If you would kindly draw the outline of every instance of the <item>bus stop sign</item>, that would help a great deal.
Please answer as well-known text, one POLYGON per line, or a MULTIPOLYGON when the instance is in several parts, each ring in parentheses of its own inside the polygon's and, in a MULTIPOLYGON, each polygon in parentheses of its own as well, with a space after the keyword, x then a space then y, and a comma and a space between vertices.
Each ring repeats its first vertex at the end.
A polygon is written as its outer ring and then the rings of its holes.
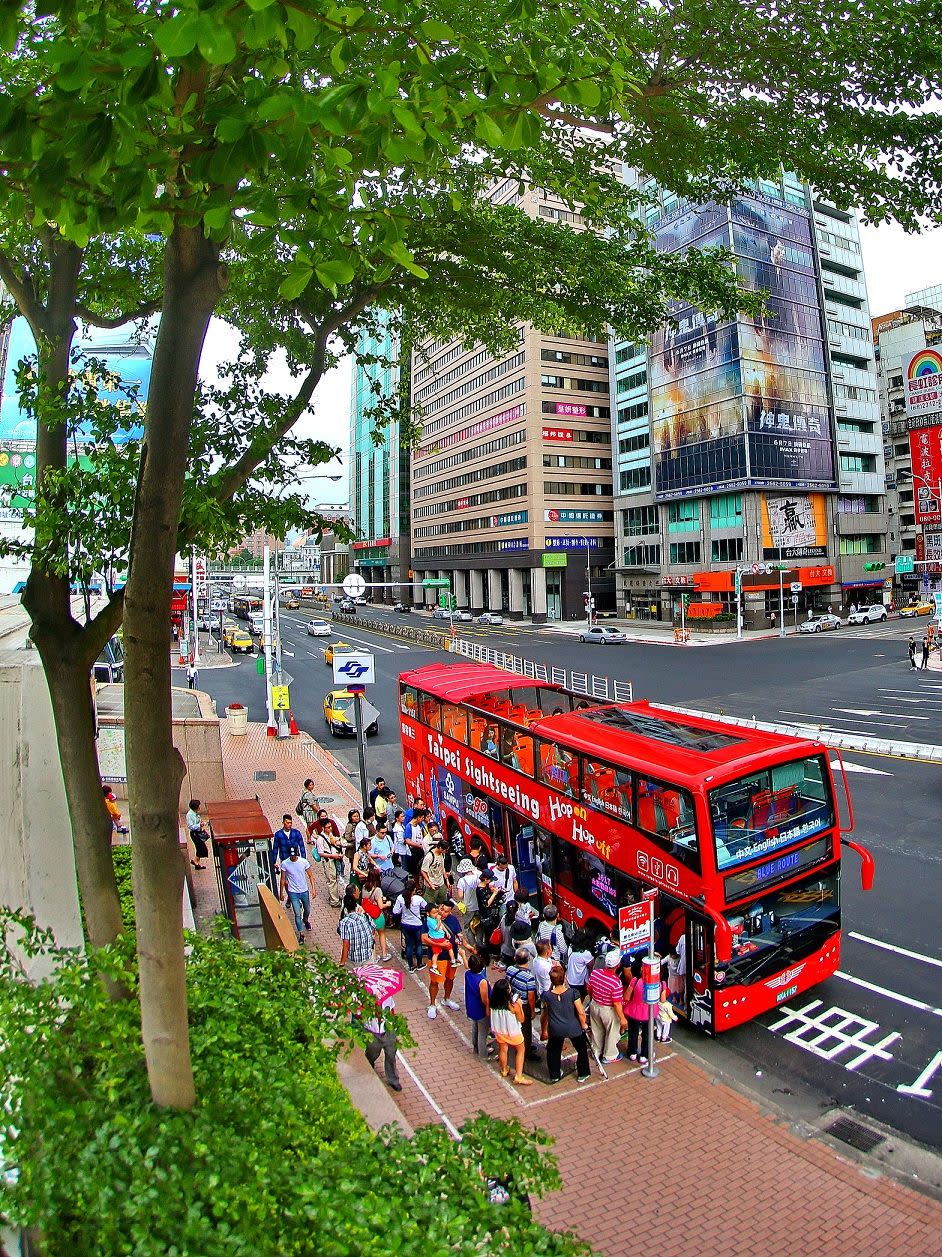
POLYGON ((623 954, 648 949, 651 936, 651 906, 649 900, 639 903, 627 905, 620 908, 618 914, 620 948, 623 954))

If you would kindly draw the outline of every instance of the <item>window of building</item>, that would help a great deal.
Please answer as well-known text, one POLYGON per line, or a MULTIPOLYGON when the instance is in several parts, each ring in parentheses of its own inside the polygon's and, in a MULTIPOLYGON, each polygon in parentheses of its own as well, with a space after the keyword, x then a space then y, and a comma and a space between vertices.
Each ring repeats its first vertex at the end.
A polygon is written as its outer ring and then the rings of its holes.
POLYGON ((623 551, 624 567, 660 567, 661 548, 659 544, 648 544, 625 547, 623 551))
POLYGON ((668 507, 668 531, 673 532, 685 532, 698 531, 700 526, 699 502, 692 500, 681 501, 670 503, 668 507))
POLYGON ((885 538, 876 534, 865 534, 857 536, 839 538, 839 554, 844 555, 857 555, 877 553, 883 550, 885 538))
POLYGON ((874 472, 876 468, 876 456, 868 454, 841 453, 839 457, 840 470, 850 472, 874 472))
POLYGON ((605 470, 611 470, 613 461, 609 458, 596 458, 564 455, 552 455, 544 454, 543 459, 543 467, 605 470))
POLYGON ((650 445, 650 439, 648 431, 634 436, 620 438, 618 444, 618 449, 620 454, 624 454, 638 451, 648 449, 650 445))
POLYGON ((594 380, 582 378, 543 374, 541 378, 541 384, 543 388, 555 388, 578 392, 591 392, 608 393, 609 389, 608 380, 594 380))
POLYGON ((854 434, 865 434, 870 435, 874 433, 875 427, 875 423, 861 420, 843 418, 839 418, 837 422, 837 428, 839 432, 854 434))
POLYGON ((618 379, 617 384, 617 392, 620 394, 631 391, 646 384, 647 380, 647 376, 646 369, 641 369, 618 379))
POLYGON ((651 476, 650 467, 646 466, 619 472, 619 490, 623 493, 649 488, 651 483, 651 476))
POLYGON ((744 544, 742 536, 732 538, 718 538, 711 541, 711 561, 716 562, 728 562, 742 560, 744 552, 744 544))
POLYGON ((880 510, 879 499, 876 495, 861 495, 855 496, 839 495, 837 505, 838 513, 847 514, 869 513, 880 510))
POLYGON ((621 364, 633 359, 646 352, 644 346, 631 343, 633 344, 624 345, 616 350, 616 363, 621 364))
POLYGON ((733 528, 738 528, 742 527, 743 502, 742 495, 737 493, 715 495, 710 500, 710 523, 712 529, 733 528))
POLYGON ((699 541, 695 542, 670 543, 669 552, 671 565, 680 564, 693 564, 701 561, 701 546, 699 541))
POLYGON ((647 505, 627 509, 622 514, 623 533, 627 536, 659 533, 657 506, 653 505, 647 505))
POLYGON ((648 408, 647 401, 641 401, 630 405, 619 407, 617 413, 619 426, 648 418, 648 408))

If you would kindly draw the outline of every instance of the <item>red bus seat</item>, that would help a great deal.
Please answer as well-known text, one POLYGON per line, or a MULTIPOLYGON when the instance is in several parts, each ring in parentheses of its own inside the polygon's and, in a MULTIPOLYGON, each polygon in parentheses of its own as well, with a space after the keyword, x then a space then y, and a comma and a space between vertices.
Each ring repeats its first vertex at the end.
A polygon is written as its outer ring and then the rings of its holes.
POLYGON ((484 735, 488 722, 482 717, 474 716, 471 721, 470 742, 472 749, 480 751, 482 748, 484 735))
POLYGON ((770 823, 774 807, 773 792, 766 790, 755 793, 752 800, 751 807, 750 827, 754 830, 765 829, 770 823))
POLYGON ((513 752, 519 771, 530 777, 534 776, 534 751, 532 739, 528 737, 518 737, 514 739, 513 752))

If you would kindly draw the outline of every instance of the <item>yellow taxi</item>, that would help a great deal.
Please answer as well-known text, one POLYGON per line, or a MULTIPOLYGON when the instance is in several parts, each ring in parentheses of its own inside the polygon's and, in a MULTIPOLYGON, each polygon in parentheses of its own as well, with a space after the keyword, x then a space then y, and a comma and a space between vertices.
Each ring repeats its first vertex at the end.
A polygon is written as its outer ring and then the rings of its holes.
POLYGON ((921 602, 902 607, 899 613, 901 617, 927 616, 932 615, 935 609, 934 604, 925 602, 921 602))
POLYGON ((340 641, 336 641, 329 644, 325 649, 324 656, 326 665, 327 664, 332 666, 335 652, 341 653, 357 649, 353 645, 340 641))
POLYGON ((230 636, 228 644, 231 650, 235 653, 251 653, 254 648, 254 643, 252 637, 243 629, 239 628, 235 628, 230 636))
MULTIPOLYGON (((355 735, 356 729, 354 710, 355 702, 355 695, 347 689, 338 689, 328 692, 324 699, 324 717, 332 736, 355 735)), ((378 710, 363 698, 362 703, 364 716, 367 737, 378 734, 378 710)))
POLYGON ((239 630, 240 626, 231 620, 223 620, 223 642, 225 646, 229 646, 231 641, 232 634, 239 630))

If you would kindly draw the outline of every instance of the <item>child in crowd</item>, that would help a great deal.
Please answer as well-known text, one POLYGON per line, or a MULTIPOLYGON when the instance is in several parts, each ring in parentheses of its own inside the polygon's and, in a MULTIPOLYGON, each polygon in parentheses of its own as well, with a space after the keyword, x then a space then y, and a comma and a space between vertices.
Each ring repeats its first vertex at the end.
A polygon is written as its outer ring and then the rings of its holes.
POLYGON ((678 1018, 676 1011, 670 1001, 667 983, 662 983, 660 989, 659 1005, 657 1010, 655 1030, 657 1041, 670 1044, 672 1023, 676 1022, 678 1018))
POLYGON ((536 943, 536 957, 531 966, 532 971, 537 981, 539 999, 550 990, 551 983, 550 972, 556 961, 553 953, 551 941, 547 938, 541 938, 536 943))
POLYGON ((498 1046, 499 1063, 501 1075, 506 1078, 509 1073, 509 1050, 513 1046, 515 1054, 515 1070, 512 1082, 518 1085, 532 1085, 532 1080, 524 1075, 525 1044, 522 1026, 524 1015, 520 1000, 512 991, 510 982, 505 976, 495 981, 491 994, 491 1024, 498 1046))

